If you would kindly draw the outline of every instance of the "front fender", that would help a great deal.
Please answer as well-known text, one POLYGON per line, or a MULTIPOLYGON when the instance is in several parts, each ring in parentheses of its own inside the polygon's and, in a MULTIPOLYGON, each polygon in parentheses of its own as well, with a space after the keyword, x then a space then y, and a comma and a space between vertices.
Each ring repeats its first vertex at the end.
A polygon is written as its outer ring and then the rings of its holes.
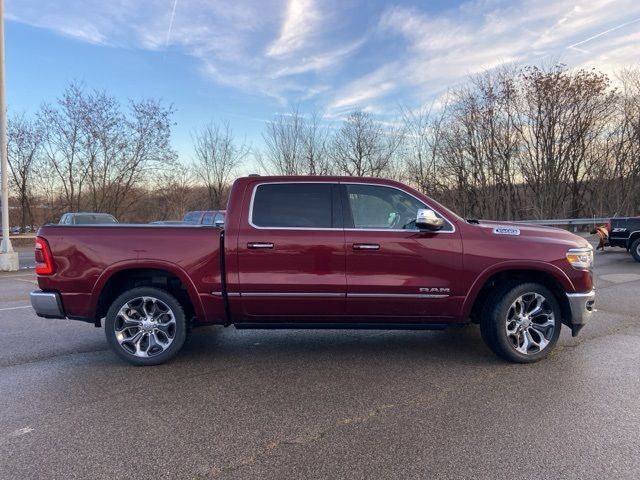
POLYGON ((550 275, 561 287, 566 292, 571 292, 575 291, 574 284, 564 271, 557 266, 551 263, 531 260, 527 261, 505 261, 494 264, 490 266, 480 273, 471 286, 463 304, 461 315, 462 318, 469 318, 474 304, 480 292, 489 279, 495 275, 506 272, 519 271, 534 271, 550 275))

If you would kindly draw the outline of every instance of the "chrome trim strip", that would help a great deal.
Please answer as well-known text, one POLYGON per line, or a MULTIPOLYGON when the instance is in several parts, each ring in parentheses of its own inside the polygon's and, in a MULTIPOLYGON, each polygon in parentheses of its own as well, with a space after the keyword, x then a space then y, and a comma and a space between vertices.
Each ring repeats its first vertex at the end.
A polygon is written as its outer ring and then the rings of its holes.
POLYGON ((353 250, 380 250, 380 245, 376 244, 353 244, 352 247, 353 250))
POLYGON ((311 292, 307 293, 301 292, 242 292, 239 296, 246 297, 321 297, 332 298, 345 297, 345 293, 319 293, 311 292))
POLYGON ((248 249, 272 249, 274 246, 274 244, 270 242, 250 242, 246 245, 248 249))
POLYGON ((348 293, 346 298, 413 298, 432 299, 448 298, 451 295, 445 294, 393 294, 371 293, 348 293))
POLYGON ((254 228, 260 230, 285 230, 318 231, 360 231, 383 232, 424 233, 424 230, 416 229, 373 229, 351 228, 322 228, 300 227, 263 227, 257 226, 252 222, 253 208, 257 188, 262 185, 277 184, 322 184, 351 185, 361 185, 378 186, 396 189, 412 197, 425 205, 425 207, 432 210, 439 215, 451 226, 452 230, 438 230, 429 233, 451 234, 456 232, 456 228, 455 223, 449 220, 449 219, 414 195, 400 188, 393 186, 376 183, 345 182, 335 181, 293 181, 289 182, 283 181, 277 182, 266 182, 256 183, 253 188, 250 202, 248 220, 249 225, 254 228))
MULTIPOLYGON (((304 292, 231 292, 226 295, 232 297, 301 297, 328 298, 406 298, 439 299, 451 296, 447 294, 395 294, 373 293, 339 293, 329 292, 325 293, 311 292, 306 293, 304 292)), ((222 292, 213 292, 213 295, 222 296, 222 292)))

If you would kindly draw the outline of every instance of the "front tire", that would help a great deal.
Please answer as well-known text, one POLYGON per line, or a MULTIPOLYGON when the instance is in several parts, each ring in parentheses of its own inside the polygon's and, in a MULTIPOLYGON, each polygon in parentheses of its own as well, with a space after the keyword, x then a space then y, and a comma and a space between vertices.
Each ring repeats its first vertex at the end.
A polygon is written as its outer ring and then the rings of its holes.
POLYGON ((562 323, 561 309, 557 300, 551 291, 542 285, 535 283, 513 284, 497 286, 485 303, 480 324, 482 337, 485 342, 494 353, 504 359, 518 363, 531 363, 541 360, 553 349, 559 337, 562 323))
POLYGON ((640 238, 637 238, 632 244, 630 250, 630 252, 633 258, 638 262, 640 262, 640 238))
POLYGON ((183 308, 175 297, 169 293, 161 289, 150 287, 140 287, 128 291, 119 296, 111 305, 106 315, 105 330, 107 341, 112 350, 121 358, 134 365, 143 366, 158 365, 171 359, 179 352, 185 341, 187 333, 187 323, 183 308))

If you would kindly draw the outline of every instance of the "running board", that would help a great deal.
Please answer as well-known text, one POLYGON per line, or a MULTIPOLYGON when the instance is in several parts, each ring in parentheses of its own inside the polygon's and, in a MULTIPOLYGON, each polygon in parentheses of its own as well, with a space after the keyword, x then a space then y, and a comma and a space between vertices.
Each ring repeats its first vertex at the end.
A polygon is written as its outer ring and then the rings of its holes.
POLYGON ((236 329, 346 329, 369 330, 441 330, 452 327, 462 327, 469 323, 323 323, 289 322, 242 322, 233 324, 236 329))

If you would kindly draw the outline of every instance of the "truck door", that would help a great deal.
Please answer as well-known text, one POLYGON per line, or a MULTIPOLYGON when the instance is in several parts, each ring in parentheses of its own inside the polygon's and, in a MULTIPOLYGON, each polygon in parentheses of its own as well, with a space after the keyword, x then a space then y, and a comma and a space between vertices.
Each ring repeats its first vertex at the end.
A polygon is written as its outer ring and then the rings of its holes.
POLYGON ((415 321, 419 318, 444 320, 456 314, 464 297, 462 282, 462 242, 453 222, 435 213, 445 220, 444 228, 436 232, 419 231, 414 227, 417 209, 431 208, 416 197, 398 188, 389 186, 357 183, 344 183, 342 187, 345 217, 346 267, 347 281, 347 315, 355 317, 364 316, 384 322, 394 321, 399 322, 404 318, 415 321))
POLYGON ((307 182, 257 183, 252 188, 250 204, 244 210, 249 219, 242 221, 239 229, 237 250, 240 299, 244 315, 256 322, 256 317, 275 317, 274 321, 286 317, 293 317, 304 322, 304 317, 344 315, 346 290, 345 263, 345 247, 339 186, 337 181, 307 182))

